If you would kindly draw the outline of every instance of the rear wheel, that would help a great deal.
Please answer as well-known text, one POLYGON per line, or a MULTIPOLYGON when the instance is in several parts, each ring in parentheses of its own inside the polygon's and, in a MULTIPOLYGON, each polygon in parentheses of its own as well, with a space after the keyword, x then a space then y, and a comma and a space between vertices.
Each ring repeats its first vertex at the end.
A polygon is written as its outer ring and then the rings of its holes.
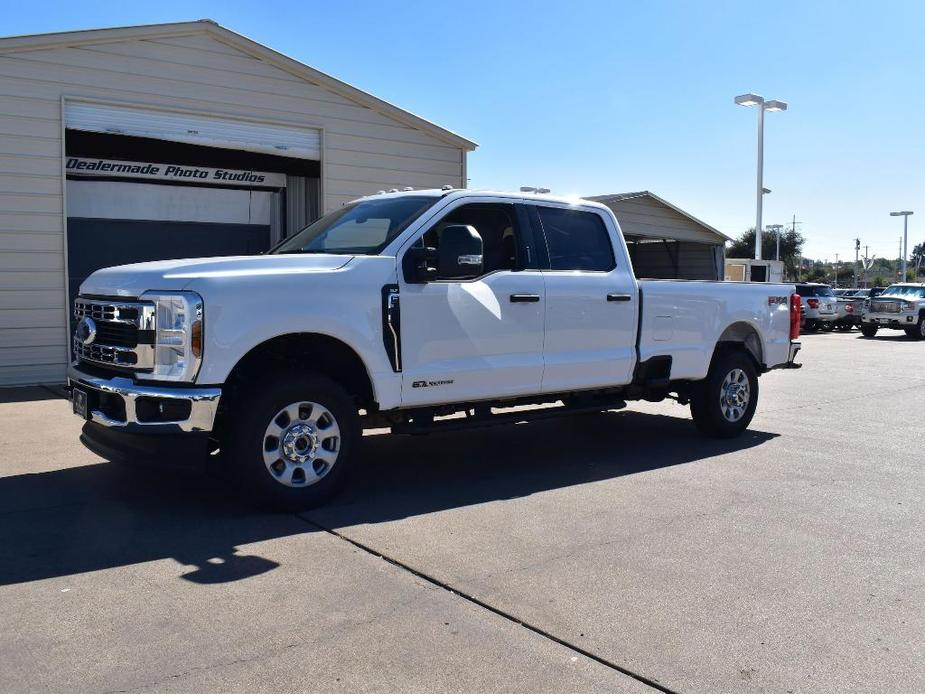
POLYGON ((822 328, 825 332, 829 332, 833 331, 835 327, 835 323, 832 321, 827 321, 822 323, 822 328))
POLYGON ((875 337, 878 331, 878 327, 876 325, 872 325, 862 324, 860 329, 864 337, 869 338, 875 337))
POLYGON ((757 373, 750 357, 741 350, 725 350, 716 355, 706 378, 696 384, 691 395, 691 411, 694 423, 700 432, 706 435, 719 438, 733 438, 741 434, 748 426, 754 415, 759 394, 757 373))
POLYGON ((818 327, 818 322, 814 319, 807 319, 804 324, 802 330, 807 333, 816 331, 818 327))
POLYGON ((262 506, 278 510, 295 510, 311 508, 324 503, 343 486, 350 474, 361 431, 357 407, 348 393, 337 383, 321 375, 310 373, 284 373, 262 386, 259 393, 246 402, 239 402, 234 406, 223 448, 235 481, 242 492, 262 506))

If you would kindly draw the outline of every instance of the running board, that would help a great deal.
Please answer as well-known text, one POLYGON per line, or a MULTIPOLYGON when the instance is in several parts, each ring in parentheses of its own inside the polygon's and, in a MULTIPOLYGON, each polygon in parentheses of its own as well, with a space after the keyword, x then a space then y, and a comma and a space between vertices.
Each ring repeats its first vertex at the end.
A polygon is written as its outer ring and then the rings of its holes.
POLYGON ((425 409, 410 413, 410 421, 391 425, 392 434, 422 434, 443 431, 450 431, 494 426, 512 423, 522 423, 577 414, 596 413, 604 411, 622 409, 627 406, 624 399, 603 399, 579 405, 564 405, 542 408, 493 413, 488 405, 464 410, 466 416, 449 419, 435 420, 433 414, 425 409))

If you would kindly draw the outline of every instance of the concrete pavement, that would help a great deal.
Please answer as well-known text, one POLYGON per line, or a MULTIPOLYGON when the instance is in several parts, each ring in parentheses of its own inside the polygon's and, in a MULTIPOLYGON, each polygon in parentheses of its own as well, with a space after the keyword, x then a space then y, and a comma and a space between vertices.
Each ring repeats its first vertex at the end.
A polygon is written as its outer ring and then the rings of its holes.
POLYGON ((925 345, 888 334, 866 341, 855 333, 804 336, 803 370, 763 376, 758 413, 748 434, 734 442, 700 439, 685 409, 673 403, 634 403, 622 412, 420 437, 366 436, 364 466, 353 487, 326 508, 298 516, 254 514, 197 475, 132 470, 102 462, 77 444, 78 423, 62 402, 35 388, 0 406, 0 663, 0 691, 642 691, 646 681, 672 691, 925 691, 925 520, 925 429, 920 424, 925 378, 919 368, 925 345))

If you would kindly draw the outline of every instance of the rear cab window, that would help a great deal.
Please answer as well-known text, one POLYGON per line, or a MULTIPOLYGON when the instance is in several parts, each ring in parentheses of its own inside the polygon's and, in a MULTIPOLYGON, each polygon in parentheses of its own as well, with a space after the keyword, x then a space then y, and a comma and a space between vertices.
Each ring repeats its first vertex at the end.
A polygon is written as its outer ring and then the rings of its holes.
POLYGON ((601 216, 593 212, 564 208, 536 206, 536 210, 545 239, 549 257, 549 269, 554 270, 572 270, 596 272, 608 272, 616 268, 616 263, 611 238, 601 216))

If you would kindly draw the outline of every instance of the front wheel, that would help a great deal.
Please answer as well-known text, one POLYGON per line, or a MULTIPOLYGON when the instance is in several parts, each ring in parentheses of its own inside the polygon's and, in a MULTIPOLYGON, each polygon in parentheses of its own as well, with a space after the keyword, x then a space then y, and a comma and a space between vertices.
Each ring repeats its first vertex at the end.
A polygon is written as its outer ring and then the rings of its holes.
POLYGON ((907 336, 916 340, 921 340, 925 339, 925 316, 921 316, 916 325, 905 329, 907 336))
POLYGON ((867 338, 871 338, 875 337, 878 331, 878 327, 876 325, 872 325, 862 324, 860 329, 863 336, 867 338))
POLYGON ((312 508, 325 502, 341 488, 351 472, 355 450, 359 443, 361 430, 357 408, 351 397, 339 384, 319 374, 294 372, 282 374, 268 381, 253 398, 233 404, 227 435, 222 446, 235 482, 242 492, 263 507, 288 511, 312 508))
POLYGON ((715 438, 735 438, 747 428, 753 417, 757 404, 759 391, 757 374, 752 360, 742 350, 727 350, 716 355, 706 378, 696 384, 691 394, 691 411, 694 423, 701 433, 715 438))

